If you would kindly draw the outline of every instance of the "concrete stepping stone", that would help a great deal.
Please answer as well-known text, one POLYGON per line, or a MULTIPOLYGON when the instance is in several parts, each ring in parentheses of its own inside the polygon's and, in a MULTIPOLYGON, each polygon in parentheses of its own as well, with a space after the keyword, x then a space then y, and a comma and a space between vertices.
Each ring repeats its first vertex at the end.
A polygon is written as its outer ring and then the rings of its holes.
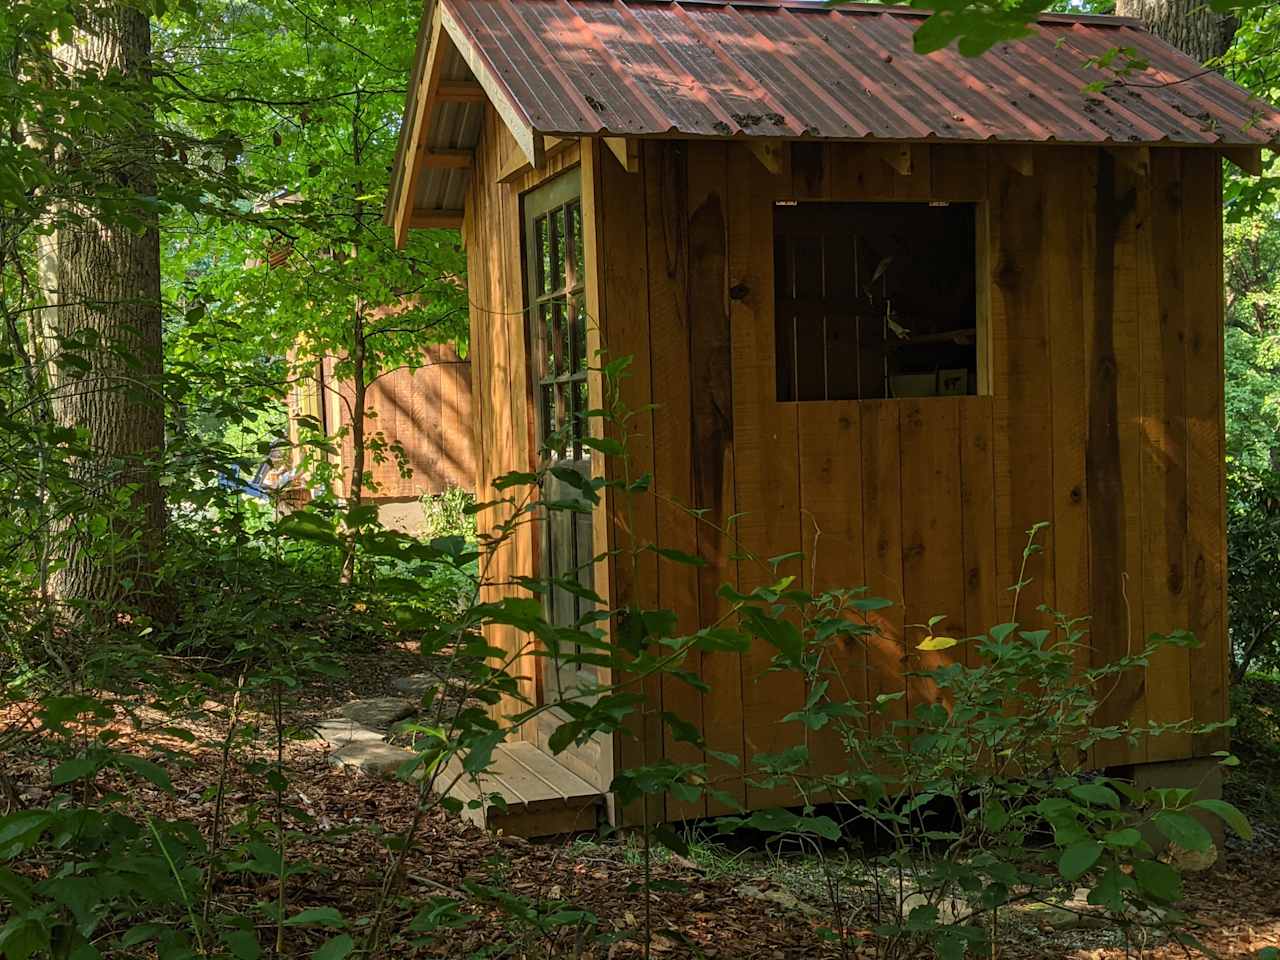
POLYGON ((391 745, 380 741, 352 741, 330 753, 330 761, 337 766, 362 774, 377 777, 392 778, 403 763, 417 756, 413 751, 391 745))
POLYGON ((435 677, 429 674, 415 674, 409 676, 401 677, 392 681, 392 686, 398 691, 419 701, 428 693, 440 685, 440 681, 435 677))
POLYGON ((414 715, 417 710, 416 704, 408 700, 394 697, 379 697, 362 700, 351 701, 340 708, 338 712, 343 717, 371 730, 386 731, 396 722, 414 715))
POLYGON ((383 734, 363 726, 355 721, 345 717, 325 719, 316 724, 315 731, 318 737, 336 749, 352 742, 382 742, 383 734))

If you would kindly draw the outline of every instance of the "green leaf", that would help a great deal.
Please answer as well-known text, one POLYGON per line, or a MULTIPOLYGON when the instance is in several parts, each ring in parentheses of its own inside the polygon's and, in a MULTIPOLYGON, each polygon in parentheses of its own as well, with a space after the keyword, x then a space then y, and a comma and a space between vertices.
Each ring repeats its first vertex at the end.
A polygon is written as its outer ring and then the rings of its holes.
POLYGON ((1238 836, 1247 841, 1253 838, 1253 829, 1244 814, 1231 804, 1219 799, 1207 798, 1193 802, 1192 806, 1205 810, 1216 815, 1234 831, 1238 836))
POLYGON ((494 488, 500 491, 517 486, 529 486, 537 483, 539 479, 537 473, 523 472, 511 472, 496 478, 493 482, 494 488))
POLYGON ((258 960, 262 955, 262 950, 256 935, 251 931, 243 930, 225 931, 221 936, 229 951, 236 960, 258 960))
POLYGON ((1095 840, 1083 840, 1067 847, 1061 855, 1058 866, 1060 874, 1069 881, 1074 881, 1089 871, 1098 861, 1103 851, 1103 847, 1095 840))
POLYGON ((707 561, 700 557, 672 548, 664 548, 650 544, 647 548, 665 559, 681 564, 692 566, 705 566, 707 561))
POLYGON ((1157 813, 1153 819, 1156 826, 1169 840, 1183 848, 1191 851, 1202 852, 1209 850, 1213 844, 1212 834, 1194 817, 1181 811, 1163 810, 1157 813))
POLYGON ((166 792, 173 792, 173 785, 166 771, 156 763, 127 754, 121 754, 115 758, 116 764, 141 776, 166 792))
POLYGON ((98 761, 88 757, 78 757, 64 762, 58 765, 53 772, 51 781, 54 786, 60 786, 95 774, 99 768, 98 761))
POLYGON ((815 834, 831 841, 839 840, 841 835, 840 827, 831 818, 824 816, 811 817, 795 814, 785 810, 773 809, 754 812, 745 822, 745 826, 771 833, 788 833, 815 834))
POLYGON ((1124 828, 1110 833, 1103 837, 1103 841, 1110 846, 1131 849, 1142 843, 1142 834, 1134 828, 1124 828))
POLYGON ((8 960, 26 960, 49 948, 49 935, 45 926, 24 916, 13 916, 0 931, 0 956, 8 960))
POLYGON ((689 857, 689 847, 684 837, 667 825, 659 825, 652 833, 653 839, 664 847, 682 857, 689 857))
POLYGON ((1104 871, 1098 882, 1088 894, 1088 904, 1102 906, 1116 915, 1124 913, 1126 906, 1124 893, 1136 889, 1136 883, 1117 866, 1113 864, 1104 871))
POLYGON ((311 925, 343 928, 347 925, 341 913, 333 907, 317 907, 304 910, 287 918, 284 922, 284 926, 294 926, 311 925))
POLYGON ((1120 806, 1120 798, 1113 790, 1103 784, 1091 782, 1076 785, 1068 791, 1072 797, 1082 802, 1096 806, 1103 806, 1118 810, 1120 806))
POLYGON ((612 438, 592 437, 582 437, 581 444, 586 447, 596 450, 606 455, 613 456, 621 456, 624 452, 624 448, 620 442, 612 438))
POLYGON ((329 940, 318 949, 312 956, 312 960, 343 960, 350 954, 354 947, 354 939, 349 935, 343 934, 329 940))
POLYGON ((0 868, 0 899, 7 901, 12 906, 22 911, 30 908, 32 901, 32 887, 30 881, 6 868, 0 868))
POLYGON ((1133 863, 1133 876, 1140 890, 1154 898, 1166 902, 1173 902, 1181 898, 1181 881, 1177 872, 1166 864, 1152 860, 1138 860, 1133 863))
POLYGON ((53 819, 52 814, 42 810, 23 810, 0 818, 0 852, 15 841, 24 846, 35 839, 53 819))

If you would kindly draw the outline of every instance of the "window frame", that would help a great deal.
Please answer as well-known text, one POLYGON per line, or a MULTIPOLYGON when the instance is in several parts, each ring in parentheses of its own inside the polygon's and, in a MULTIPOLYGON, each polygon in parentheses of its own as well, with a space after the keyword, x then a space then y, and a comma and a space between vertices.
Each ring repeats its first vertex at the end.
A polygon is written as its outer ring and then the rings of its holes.
POLYGON ((978 197, 959 199, 925 197, 843 196, 836 197, 778 198, 771 203, 770 269, 774 271, 771 301, 774 334, 773 365, 775 384, 775 402, 782 404, 807 403, 917 402, 923 400, 980 398, 993 396, 991 298, 989 202, 978 197), (966 206, 972 209, 973 226, 974 314, 974 382, 972 391, 961 394, 939 394, 920 397, 871 397, 800 399, 794 382, 797 372, 796 357, 792 359, 790 399, 781 399, 784 376, 781 364, 781 348, 777 336, 779 325, 778 307, 780 278, 776 274, 774 264, 778 255, 776 219, 780 207, 803 207, 810 204, 828 206, 902 205, 915 206, 966 206))
MULTIPOLYGON (((586 264, 585 212, 581 166, 570 167, 520 195, 520 209, 526 377, 531 416, 531 441, 538 455, 549 448, 553 463, 591 477, 591 450, 580 442, 586 431, 589 371, 586 300, 587 271, 586 264), (570 224, 574 207, 577 212, 577 231, 570 254, 564 259, 565 281, 561 287, 548 287, 544 281, 544 264, 536 227, 540 219, 552 225, 555 213, 563 208, 565 224, 570 224), (564 332, 553 352, 552 364, 558 368, 555 350, 568 343, 564 370, 546 370, 544 307, 550 307, 553 319, 559 305, 563 308, 564 332), (556 409, 552 416, 557 426, 563 422, 561 398, 567 395, 569 416, 578 415, 567 434, 568 448, 554 448, 550 441, 558 434, 548 425, 543 397, 550 388, 556 409)), ((594 578, 594 539, 592 514, 562 512, 541 511, 541 522, 535 525, 534 564, 536 577, 561 576, 569 572, 589 588, 594 578)), ((545 701, 549 690, 563 692, 597 680, 594 670, 578 664, 564 664, 548 656, 539 672, 539 696, 545 701)), ((557 586, 543 594, 542 600, 548 621, 556 625, 564 604, 572 607, 575 622, 586 614, 591 603, 557 586)), ((544 482, 543 495, 555 501, 581 497, 582 492, 549 472, 544 482)), ((554 318, 551 327, 553 337, 560 336, 554 318)))
MULTIPOLYGON (((569 395, 568 407, 570 414, 578 408, 571 400, 575 391, 581 391, 579 400, 585 410, 588 373, 586 326, 586 272, 584 263, 566 261, 566 285, 560 289, 543 289, 542 262, 535 239, 536 222, 564 208, 567 223, 570 208, 575 202, 578 215, 577 245, 580 252, 573 260, 585 259, 585 239, 582 233, 583 213, 580 167, 574 166, 524 193, 521 198, 522 247, 525 324, 529 380, 534 416, 534 440, 539 450, 548 445, 556 432, 548 429, 543 392, 551 390, 554 407, 553 421, 558 428, 566 422, 564 396, 569 395), (545 373, 543 359, 545 326, 542 315, 543 307, 563 309, 568 333, 562 335, 553 318, 553 336, 562 337, 560 356, 567 355, 565 372, 545 373)), ((579 467, 590 460, 590 452, 581 445, 582 422, 571 420, 570 439, 572 450, 556 449, 554 459, 579 467)))

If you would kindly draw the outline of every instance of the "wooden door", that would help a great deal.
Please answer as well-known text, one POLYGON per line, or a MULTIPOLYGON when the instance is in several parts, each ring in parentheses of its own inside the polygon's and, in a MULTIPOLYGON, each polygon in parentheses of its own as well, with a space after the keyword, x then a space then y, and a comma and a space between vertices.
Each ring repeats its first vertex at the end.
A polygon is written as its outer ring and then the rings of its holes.
MULTIPOLYGON (((585 317, 581 188, 578 169, 573 169, 523 196, 526 265, 526 302, 528 306, 531 377, 536 400, 536 428, 540 455, 549 458, 553 468, 544 481, 543 501, 561 506, 542 511, 538 572, 540 577, 592 587, 593 556, 591 513, 565 508, 568 503, 586 504, 578 488, 563 476, 565 469, 590 477, 590 450, 581 443, 586 430, 588 356, 585 317)), ((544 659, 542 683, 544 701, 555 701, 595 676, 573 663, 551 656, 544 659)), ((544 595, 547 617, 553 625, 571 627, 591 613, 592 601, 558 585, 544 595)), ((575 647, 562 650, 567 656, 581 652, 575 647)))

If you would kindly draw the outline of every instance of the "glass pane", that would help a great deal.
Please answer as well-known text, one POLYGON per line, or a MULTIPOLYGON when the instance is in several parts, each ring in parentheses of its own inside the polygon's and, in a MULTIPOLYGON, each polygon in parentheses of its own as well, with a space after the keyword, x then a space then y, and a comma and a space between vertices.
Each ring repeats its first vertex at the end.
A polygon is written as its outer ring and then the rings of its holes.
POLYGON ((541 387, 541 430, 540 443, 544 446, 548 446, 555 431, 555 403, 554 386, 549 385, 541 387))
POLYGON ((580 202, 575 200, 569 204, 568 209, 570 243, 568 248, 572 251, 573 279, 573 284, 577 285, 585 282, 582 274, 583 256, 582 210, 580 202))
POLYGON ((573 294, 571 302, 572 306, 571 314, 572 360, 572 371, 577 372, 587 370, 589 358, 587 354, 586 321, 582 293, 573 294))
POLYGON ((555 316, 554 305, 550 302, 543 302, 538 305, 539 317, 539 328, 538 332, 539 348, 541 355, 539 369, 539 379, 551 379, 555 377, 556 371, 555 331, 554 326, 555 316))
POLYGON ((566 226, 565 219, 565 211, 563 207, 552 212, 552 252, 551 276, 552 280, 552 290, 562 290, 565 286, 565 246, 564 242, 566 226))
POLYGON ((558 392, 558 401, 561 418, 561 441, 559 454, 561 458, 574 456, 573 444, 572 389, 572 383, 559 383, 556 388, 558 392))
POLYGON ((569 372, 568 359, 567 355, 566 306, 562 300, 555 300, 552 305, 554 314, 553 348, 555 365, 554 370, 554 376, 563 376, 569 372))
POLYGON ((551 289, 550 284, 552 280, 551 244, 548 232, 548 218, 544 215, 535 219, 535 247, 538 273, 537 288, 540 295, 548 293, 551 289))
POLYGON ((575 382, 573 386, 575 397, 575 419, 574 423, 575 455, 577 459, 583 459, 586 454, 581 445, 582 438, 587 435, 588 421, 585 411, 590 410, 587 381, 583 379, 575 382))

